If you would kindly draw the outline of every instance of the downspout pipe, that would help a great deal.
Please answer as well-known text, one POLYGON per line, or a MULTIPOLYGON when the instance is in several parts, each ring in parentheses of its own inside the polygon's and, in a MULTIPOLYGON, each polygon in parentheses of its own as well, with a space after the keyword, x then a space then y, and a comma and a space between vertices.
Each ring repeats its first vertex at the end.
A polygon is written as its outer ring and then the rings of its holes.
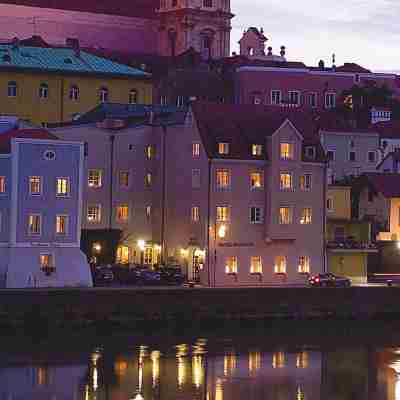
POLYGON ((207 272, 208 286, 211 287, 211 269, 210 271, 211 264, 210 241, 211 219, 211 166, 212 168, 211 162, 211 158, 209 158, 208 161, 208 198, 207 219, 207 272))
POLYGON ((115 135, 113 134, 109 136, 110 142, 110 176, 109 197, 110 206, 109 217, 109 228, 110 232, 112 230, 113 212, 113 196, 114 166, 114 151, 115 135))

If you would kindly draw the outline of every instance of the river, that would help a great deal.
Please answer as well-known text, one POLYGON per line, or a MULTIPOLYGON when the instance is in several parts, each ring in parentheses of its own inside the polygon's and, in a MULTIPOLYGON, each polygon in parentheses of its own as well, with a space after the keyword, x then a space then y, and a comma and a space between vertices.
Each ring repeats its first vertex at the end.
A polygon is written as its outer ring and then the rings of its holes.
POLYGON ((400 326, 381 322, 362 323, 358 322, 344 323, 318 321, 310 324, 291 321, 243 327, 239 324, 192 332, 177 328, 174 332, 150 331, 141 334, 136 331, 122 333, 112 329, 101 333, 94 331, 88 334, 59 332, 41 336, 3 336, 0 346, 0 400, 231 400, 400 400, 400 326))

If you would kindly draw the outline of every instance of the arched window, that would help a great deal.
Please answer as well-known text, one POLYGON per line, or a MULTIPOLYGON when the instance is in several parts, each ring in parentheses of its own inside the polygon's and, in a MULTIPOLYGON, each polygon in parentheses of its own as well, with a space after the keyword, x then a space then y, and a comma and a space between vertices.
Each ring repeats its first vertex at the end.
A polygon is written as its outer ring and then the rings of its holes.
POLYGON ((137 104, 138 100, 138 93, 136 89, 131 89, 129 93, 129 104, 137 104))
POLYGON ((17 95, 17 83, 15 81, 12 81, 8 82, 8 87, 7 94, 8 92, 8 97, 16 97, 17 95))
POLYGON ((70 86, 69 97, 71 100, 77 101, 79 98, 79 87, 75 85, 70 86))
POLYGON ((99 95, 99 99, 101 103, 103 103, 108 102, 109 96, 109 92, 107 88, 106 87, 102 87, 100 90, 99 95))
POLYGON ((42 83, 39 88, 39 98, 44 99, 48 98, 49 96, 49 91, 48 84, 44 83, 42 83))

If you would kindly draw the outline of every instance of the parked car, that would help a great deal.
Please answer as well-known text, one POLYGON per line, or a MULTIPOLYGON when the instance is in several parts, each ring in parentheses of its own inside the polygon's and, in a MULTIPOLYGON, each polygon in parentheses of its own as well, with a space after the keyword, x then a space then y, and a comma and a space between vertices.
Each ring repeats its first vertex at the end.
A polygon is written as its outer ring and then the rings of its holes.
POLYGON ((125 285, 136 284, 138 280, 138 275, 135 269, 133 268, 129 268, 129 266, 125 265, 115 265, 111 268, 114 274, 114 280, 120 284, 125 285))
POLYGON ((328 287, 350 287, 351 285, 351 281, 350 279, 345 277, 337 276, 331 273, 324 273, 313 276, 311 276, 308 281, 311 286, 328 287))
POLYGON ((137 281, 139 284, 148 285, 160 285, 161 283, 161 275, 159 272, 155 271, 145 268, 137 268, 135 271, 137 277, 137 281))
POLYGON ((94 279, 94 284, 96 285, 107 284, 111 284, 114 280, 114 274, 111 268, 105 267, 100 267, 102 268, 98 268, 95 270, 94 279))
POLYGON ((185 276, 182 272, 180 267, 172 267, 164 266, 166 267, 161 267, 159 270, 161 276, 161 280, 163 284, 175 285, 179 285, 183 284, 185 280, 185 276))

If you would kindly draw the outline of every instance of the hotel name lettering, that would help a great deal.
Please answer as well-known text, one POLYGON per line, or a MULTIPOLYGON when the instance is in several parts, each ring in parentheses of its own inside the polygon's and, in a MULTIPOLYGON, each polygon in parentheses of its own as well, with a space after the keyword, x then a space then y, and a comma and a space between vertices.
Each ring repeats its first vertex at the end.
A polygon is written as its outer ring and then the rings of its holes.
POLYGON ((228 242, 227 242, 223 243, 219 243, 219 246, 222 247, 254 247, 254 243, 249 242, 247 243, 228 242))

